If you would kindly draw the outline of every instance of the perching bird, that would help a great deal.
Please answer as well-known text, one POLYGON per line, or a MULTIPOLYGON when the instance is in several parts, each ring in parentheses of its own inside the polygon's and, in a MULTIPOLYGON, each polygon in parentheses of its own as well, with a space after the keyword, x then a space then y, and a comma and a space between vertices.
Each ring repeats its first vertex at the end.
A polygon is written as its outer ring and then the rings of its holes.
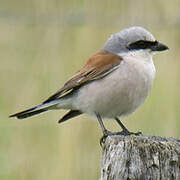
POLYGON ((135 26, 136 27, 130 27, 110 36, 110 37, 101 49, 99 50, 88 59, 83 67, 68 80, 61 89, 41 104, 32 108, 9 116, 12 117, 16 117, 19 119, 23 119, 49 110, 58 109, 67 109, 70 111, 62 117, 58 122, 61 123, 84 113, 97 118, 103 131, 103 135, 106 136, 116 134, 121 134, 125 135, 136 134, 128 131, 123 125, 119 119, 121 117, 126 116, 134 112, 139 106, 143 104, 149 93, 152 87, 153 81, 155 77, 155 68, 152 57, 157 51, 163 51, 168 49, 167 46, 157 41, 150 32, 143 28, 135 26), (115 133, 108 131, 104 126, 102 118, 115 119, 122 129, 122 132, 115 133))

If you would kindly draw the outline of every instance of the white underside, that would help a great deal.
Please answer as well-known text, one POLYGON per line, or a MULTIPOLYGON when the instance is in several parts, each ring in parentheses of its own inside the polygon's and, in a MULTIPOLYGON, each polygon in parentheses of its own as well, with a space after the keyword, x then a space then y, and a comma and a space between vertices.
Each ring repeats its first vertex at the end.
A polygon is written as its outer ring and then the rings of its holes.
MULTIPOLYGON (((94 115, 95 112, 100 114, 104 118, 112 118, 116 117, 125 116, 133 112, 144 102, 150 91, 152 87, 153 82, 155 75, 155 69, 152 58, 152 54, 147 51, 138 51, 132 52, 128 54, 119 54, 123 57, 123 61, 120 63, 119 68, 114 71, 102 79, 91 82, 81 87, 77 92, 77 93, 67 100, 67 108, 71 107, 73 109, 77 109, 81 111, 90 115, 94 115)), ((59 108, 63 108, 62 107, 59 103, 59 108)))

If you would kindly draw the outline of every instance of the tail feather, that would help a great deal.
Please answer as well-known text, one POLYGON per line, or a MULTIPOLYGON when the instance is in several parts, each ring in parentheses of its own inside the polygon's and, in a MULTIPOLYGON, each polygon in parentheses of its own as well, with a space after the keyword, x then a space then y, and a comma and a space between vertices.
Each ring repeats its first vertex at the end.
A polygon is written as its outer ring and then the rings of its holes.
POLYGON ((81 111, 77 110, 71 110, 63 116, 58 122, 59 123, 61 123, 75 117, 80 115, 83 113, 81 111))
POLYGON ((21 112, 10 115, 9 117, 15 117, 19 119, 22 119, 30 117, 41 113, 47 111, 57 104, 57 102, 50 102, 52 103, 48 103, 42 104, 40 105, 29 109, 21 112))
POLYGON ((32 108, 15 114, 8 116, 11 117, 15 117, 19 119, 22 119, 33 116, 40 113, 47 111, 47 109, 34 110, 37 108, 32 108))

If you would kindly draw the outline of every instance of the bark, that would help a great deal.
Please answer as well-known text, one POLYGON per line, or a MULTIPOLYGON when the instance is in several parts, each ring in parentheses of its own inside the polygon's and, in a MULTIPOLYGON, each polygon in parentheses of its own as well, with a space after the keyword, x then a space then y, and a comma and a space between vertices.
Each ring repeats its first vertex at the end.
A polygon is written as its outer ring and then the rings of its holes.
POLYGON ((143 135, 139 136, 108 136, 103 147, 102 161, 101 170, 101 176, 100 180, 180 180, 180 140, 172 138, 167 138, 152 136, 143 135))

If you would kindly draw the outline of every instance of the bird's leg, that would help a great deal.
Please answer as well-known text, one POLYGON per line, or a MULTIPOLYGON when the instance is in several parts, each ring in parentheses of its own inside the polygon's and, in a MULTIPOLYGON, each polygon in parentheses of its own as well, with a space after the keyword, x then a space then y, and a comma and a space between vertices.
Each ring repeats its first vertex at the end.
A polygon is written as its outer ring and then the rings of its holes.
POLYGON ((120 132, 112 132, 107 130, 104 125, 101 117, 99 113, 96 113, 96 116, 103 132, 103 135, 100 140, 100 145, 102 146, 103 143, 104 145, 105 139, 108 137, 106 136, 117 135, 125 135, 123 136, 132 135, 138 135, 142 134, 141 132, 133 133, 135 132, 130 132, 122 123, 117 117, 115 119, 122 129, 122 131, 120 132))
POLYGON ((105 140, 108 135, 112 135, 113 133, 112 132, 107 130, 104 125, 101 117, 99 113, 96 113, 96 116, 100 125, 103 132, 103 135, 100 140, 100 144, 102 147, 102 145, 105 141, 105 140))
POLYGON ((122 129, 122 131, 120 132, 114 133, 115 136, 115 134, 118 135, 126 135, 124 136, 129 135, 139 135, 143 133, 139 132, 135 132, 137 133, 131 132, 124 126, 120 120, 116 117, 115 119, 118 124, 119 124, 122 129))

